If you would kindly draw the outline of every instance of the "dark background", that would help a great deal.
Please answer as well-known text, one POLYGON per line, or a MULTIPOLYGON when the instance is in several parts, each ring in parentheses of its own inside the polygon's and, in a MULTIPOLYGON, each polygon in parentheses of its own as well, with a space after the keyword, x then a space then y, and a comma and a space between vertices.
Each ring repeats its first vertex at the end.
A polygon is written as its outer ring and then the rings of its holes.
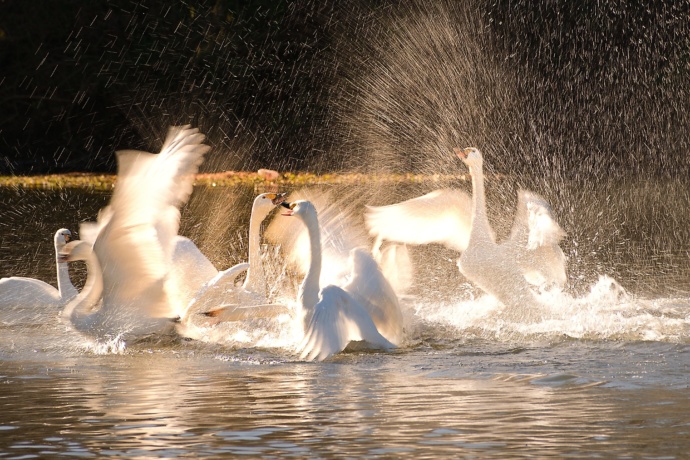
POLYGON ((428 173, 455 171, 458 165, 450 160, 451 147, 473 145, 482 148, 496 171, 567 177, 685 176, 689 173, 690 2, 477 0, 463 1, 415 1, 217 0, 184 2, 111 0, 0 0, 0 175, 76 171, 115 171, 113 151, 124 147, 156 151, 169 124, 192 123, 206 133, 213 149, 204 167, 206 171, 267 168, 323 171, 350 169, 428 173))

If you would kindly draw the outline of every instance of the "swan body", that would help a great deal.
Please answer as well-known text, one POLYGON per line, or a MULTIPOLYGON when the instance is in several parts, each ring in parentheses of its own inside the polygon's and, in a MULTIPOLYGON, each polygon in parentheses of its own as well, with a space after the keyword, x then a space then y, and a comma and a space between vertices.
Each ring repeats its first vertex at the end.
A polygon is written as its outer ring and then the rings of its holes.
POLYGON ((49 284, 37 279, 22 277, 11 277, 0 279, 0 310, 7 311, 11 310, 16 311, 35 307, 39 307, 39 311, 53 311, 57 313, 61 307, 77 296, 78 292, 71 282, 67 264, 60 261, 58 256, 63 247, 70 241, 72 234, 68 229, 61 228, 54 235, 54 243, 57 272, 57 289, 49 284))
MULTIPOLYGON (((475 149, 468 155, 473 184, 473 197, 460 190, 438 190, 423 196, 388 206, 368 207, 365 219, 371 235, 376 238, 374 249, 378 248, 384 239, 409 244, 439 243, 462 253, 464 270, 468 273, 490 268, 484 262, 492 260, 499 261, 501 266, 510 271, 510 278, 516 277, 518 272, 528 283, 538 286, 563 286, 567 282, 564 253, 558 245, 565 234, 555 221, 547 202, 537 194, 524 190, 519 192, 517 209, 510 237, 497 245, 494 232, 486 216, 481 153, 475 149)), ((480 273, 478 280, 484 277, 480 273)), ((471 276, 465 276, 474 281, 471 276)))
POLYGON ((209 147, 203 143, 205 137, 198 130, 185 126, 170 128, 159 154, 134 151, 117 151, 118 178, 110 203, 99 214, 95 240, 92 246, 85 240, 67 243, 60 254, 64 261, 87 260, 87 282, 80 295, 66 306, 62 314, 77 330, 97 336, 125 334, 136 337, 169 332, 173 329, 175 320, 184 315, 185 309, 176 296, 177 291, 170 273, 180 217, 179 207, 186 202, 193 189, 194 176, 209 147))
POLYGON ((380 272, 376 263, 367 252, 359 250, 354 251, 351 256, 351 273, 348 282, 342 288, 333 284, 320 288, 320 280, 322 267, 321 244, 321 237, 316 209, 310 201, 300 200, 289 204, 285 203, 281 204, 288 209, 284 215, 298 217, 307 227, 310 246, 310 264, 298 293, 298 301, 301 307, 305 332, 303 340, 299 347, 302 359, 321 360, 341 351, 352 341, 364 341, 371 347, 387 349, 394 348, 394 344, 384 336, 377 326, 376 321, 382 325, 381 329, 391 330, 398 339, 402 328, 401 315, 392 289, 380 272), (384 323, 400 321, 400 330, 395 326, 383 328, 384 323), (385 302, 379 301, 381 290, 391 297, 385 302))
POLYGON ((537 300, 526 279, 524 267, 529 258, 521 256, 546 245, 554 245, 560 251, 557 244, 564 235, 563 231, 532 201, 529 193, 523 193, 520 199, 527 204, 520 206, 509 242, 504 244, 496 244, 486 213, 483 173, 483 159, 479 150, 471 148, 463 150, 456 150, 457 154, 469 168, 472 179, 472 222, 468 244, 458 261, 458 266, 462 274, 486 292, 495 297, 506 306, 518 308, 537 305, 537 300))
POLYGON ((238 264, 226 270, 219 272, 202 286, 190 304, 190 308, 197 312, 202 312, 221 321, 236 321, 255 317, 259 318, 272 317, 288 312, 285 306, 269 304, 266 295, 266 277, 261 263, 260 242, 260 232, 261 224, 269 214, 284 198, 284 194, 264 193, 259 195, 254 199, 250 216, 248 262, 238 264), (241 286, 234 285, 236 279, 243 271, 247 271, 245 280, 241 286))

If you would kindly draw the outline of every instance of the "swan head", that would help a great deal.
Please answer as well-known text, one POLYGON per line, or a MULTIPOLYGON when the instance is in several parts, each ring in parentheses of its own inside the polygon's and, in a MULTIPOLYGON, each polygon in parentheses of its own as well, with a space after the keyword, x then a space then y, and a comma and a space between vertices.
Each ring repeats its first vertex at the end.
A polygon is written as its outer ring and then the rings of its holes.
POLYGON ((55 233, 54 238, 54 243, 56 247, 61 248, 72 239, 72 234, 69 230, 65 228, 61 228, 55 233))
POLYGON ((473 147, 463 149, 455 148, 454 149, 455 154, 469 167, 481 167, 483 163, 483 158, 481 153, 478 149, 473 147))
POLYGON ((316 210, 314 206, 311 202, 304 200, 299 200, 291 203, 283 202, 280 205, 288 210, 282 213, 283 216, 294 216, 303 217, 309 214, 316 216, 316 210))
POLYGON ((80 240, 76 240, 66 244, 59 252, 58 258, 60 262, 70 262, 82 260, 86 260, 92 252, 92 245, 86 241, 80 240))
POLYGON ((252 207, 252 216, 256 216, 259 222, 264 220, 273 209, 283 201, 286 194, 284 193, 280 194, 274 193, 264 193, 257 196, 254 200, 252 207))

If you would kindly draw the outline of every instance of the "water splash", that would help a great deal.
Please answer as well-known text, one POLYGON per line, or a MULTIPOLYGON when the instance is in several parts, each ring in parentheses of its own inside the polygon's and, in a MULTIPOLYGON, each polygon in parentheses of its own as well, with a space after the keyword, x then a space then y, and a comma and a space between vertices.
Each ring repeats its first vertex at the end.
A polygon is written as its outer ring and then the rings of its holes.
POLYGON ((570 5, 544 6, 522 1, 462 2, 439 0, 431 2, 414 1, 393 7, 385 1, 378 10, 362 7, 348 17, 346 32, 356 28, 358 34, 343 34, 338 56, 344 63, 344 95, 338 99, 347 151, 355 151, 353 165, 364 159, 376 159, 370 167, 409 171, 448 171, 450 148, 474 145, 486 151, 487 162, 500 172, 519 172, 555 180, 577 177, 586 180, 650 174, 681 177, 689 171, 684 156, 690 137, 688 99, 678 95, 687 93, 688 17, 681 12, 688 2, 647 8, 615 2, 593 6, 570 5))
POLYGON ((479 338, 526 345, 536 341, 560 341, 574 339, 597 341, 606 340, 635 341, 657 341, 675 343, 686 343, 690 330, 689 301, 685 298, 648 300, 630 296, 613 278, 603 276, 591 286, 588 294, 578 297, 559 291, 544 292, 540 294, 541 307, 539 311, 523 312, 507 311, 494 299, 488 296, 481 296, 475 300, 465 300, 458 302, 429 304, 425 302, 414 302, 410 321, 415 329, 429 323, 451 329, 445 332, 450 338, 460 336, 468 340, 479 338))

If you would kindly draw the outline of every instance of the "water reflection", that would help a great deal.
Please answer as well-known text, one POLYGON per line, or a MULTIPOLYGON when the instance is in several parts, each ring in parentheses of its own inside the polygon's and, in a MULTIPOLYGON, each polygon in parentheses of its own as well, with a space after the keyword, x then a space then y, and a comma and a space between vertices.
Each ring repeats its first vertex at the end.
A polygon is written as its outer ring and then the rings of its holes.
POLYGON ((493 458, 537 456, 541 457, 640 454, 662 451, 678 455, 685 443, 676 436, 686 423, 690 400, 676 391, 653 389, 630 391, 607 389, 603 382, 587 381, 566 375, 527 375, 505 374, 488 377, 454 371, 452 355, 444 355, 433 372, 414 371, 413 367, 425 362, 423 355, 399 355, 390 360, 376 355, 348 355, 334 363, 316 364, 275 363, 261 366, 247 362, 231 364, 189 350, 185 353, 160 350, 121 356, 67 358, 62 363, 3 363, 0 396, 2 410, 3 450, 18 456, 31 453, 43 456, 61 453, 91 456, 160 457, 195 455, 248 454, 255 456, 355 457, 428 455, 437 457, 476 455, 493 458))

